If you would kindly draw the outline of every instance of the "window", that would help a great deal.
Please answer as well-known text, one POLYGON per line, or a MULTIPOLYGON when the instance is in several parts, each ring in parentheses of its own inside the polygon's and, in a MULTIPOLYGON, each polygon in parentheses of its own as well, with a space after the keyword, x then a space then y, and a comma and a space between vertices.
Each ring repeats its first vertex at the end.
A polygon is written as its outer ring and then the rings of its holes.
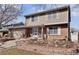
POLYGON ((34 21, 38 20, 38 16, 32 16, 32 21, 34 21))
POLYGON ((59 33, 59 28, 56 26, 52 26, 54 27, 49 27, 49 34, 52 35, 58 35, 59 33))
POLYGON ((49 20, 56 19, 57 15, 56 13, 50 13, 49 12, 48 17, 49 20))

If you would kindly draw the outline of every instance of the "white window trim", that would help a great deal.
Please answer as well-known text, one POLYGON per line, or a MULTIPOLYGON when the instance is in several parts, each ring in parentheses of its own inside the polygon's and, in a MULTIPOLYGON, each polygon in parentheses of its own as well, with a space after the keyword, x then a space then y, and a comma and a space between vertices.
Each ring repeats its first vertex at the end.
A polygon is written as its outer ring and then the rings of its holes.
MULTIPOLYGON (((58 27, 58 33, 56 34, 51 34, 47 33, 50 35, 61 35, 61 29, 62 28, 58 27)), ((49 31, 49 28, 48 29, 49 31)))
POLYGON ((61 27, 58 27, 58 35, 61 35, 61 27))

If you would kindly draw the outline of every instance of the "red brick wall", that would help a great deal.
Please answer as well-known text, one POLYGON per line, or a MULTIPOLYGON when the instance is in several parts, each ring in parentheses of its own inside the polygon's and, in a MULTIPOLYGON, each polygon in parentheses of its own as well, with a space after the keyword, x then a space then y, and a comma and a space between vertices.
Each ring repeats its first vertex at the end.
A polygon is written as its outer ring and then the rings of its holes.
POLYGON ((66 25, 55 25, 61 28, 59 29, 61 30, 60 33, 61 31, 60 35, 49 35, 48 40, 59 39, 65 39, 66 36, 68 36, 68 26, 66 25))

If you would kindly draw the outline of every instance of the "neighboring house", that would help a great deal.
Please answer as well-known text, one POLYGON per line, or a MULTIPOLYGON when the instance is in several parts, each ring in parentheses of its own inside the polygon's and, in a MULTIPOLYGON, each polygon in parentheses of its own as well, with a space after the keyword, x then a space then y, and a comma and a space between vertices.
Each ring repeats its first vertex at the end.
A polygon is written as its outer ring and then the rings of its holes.
POLYGON ((3 25, 3 28, 8 28, 19 27, 24 26, 24 23, 22 22, 18 23, 6 25, 3 25))
POLYGON ((3 25, 2 29, 0 29, 0 32, 1 36, 4 36, 4 34, 12 34, 8 36, 10 36, 16 38, 21 38, 25 32, 24 25, 22 22, 19 23, 7 25, 3 25))
POLYGON ((6 34, 8 34, 9 30, 7 28, 3 28, 1 29, 0 30, 0 38, 6 34))
POLYGON ((21 27, 17 27, 9 28, 9 30, 13 37, 17 39, 25 37, 22 35, 25 35, 25 27, 23 26, 19 26, 21 27))
POLYGON ((72 28, 71 29, 71 41, 74 42, 79 42, 79 30, 72 28))
POLYGON ((58 8, 45 11, 41 11, 36 13, 28 14, 30 15, 25 15, 26 20, 25 23, 26 29, 26 33, 27 37, 31 37, 29 36, 34 35, 40 36, 44 38, 49 40, 58 39, 65 39, 70 40, 70 7, 68 6, 63 6, 65 7, 60 7, 58 8))

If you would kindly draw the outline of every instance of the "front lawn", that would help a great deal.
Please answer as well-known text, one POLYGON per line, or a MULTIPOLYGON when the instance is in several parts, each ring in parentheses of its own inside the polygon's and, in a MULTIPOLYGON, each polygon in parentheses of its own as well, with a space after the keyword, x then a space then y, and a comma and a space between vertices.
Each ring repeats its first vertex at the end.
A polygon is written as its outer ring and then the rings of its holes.
POLYGON ((39 55, 39 54, 32 52, 19 49, 15 48, 10 48, 8 49, 3 49, 0 53, 0 55, 39 55))

